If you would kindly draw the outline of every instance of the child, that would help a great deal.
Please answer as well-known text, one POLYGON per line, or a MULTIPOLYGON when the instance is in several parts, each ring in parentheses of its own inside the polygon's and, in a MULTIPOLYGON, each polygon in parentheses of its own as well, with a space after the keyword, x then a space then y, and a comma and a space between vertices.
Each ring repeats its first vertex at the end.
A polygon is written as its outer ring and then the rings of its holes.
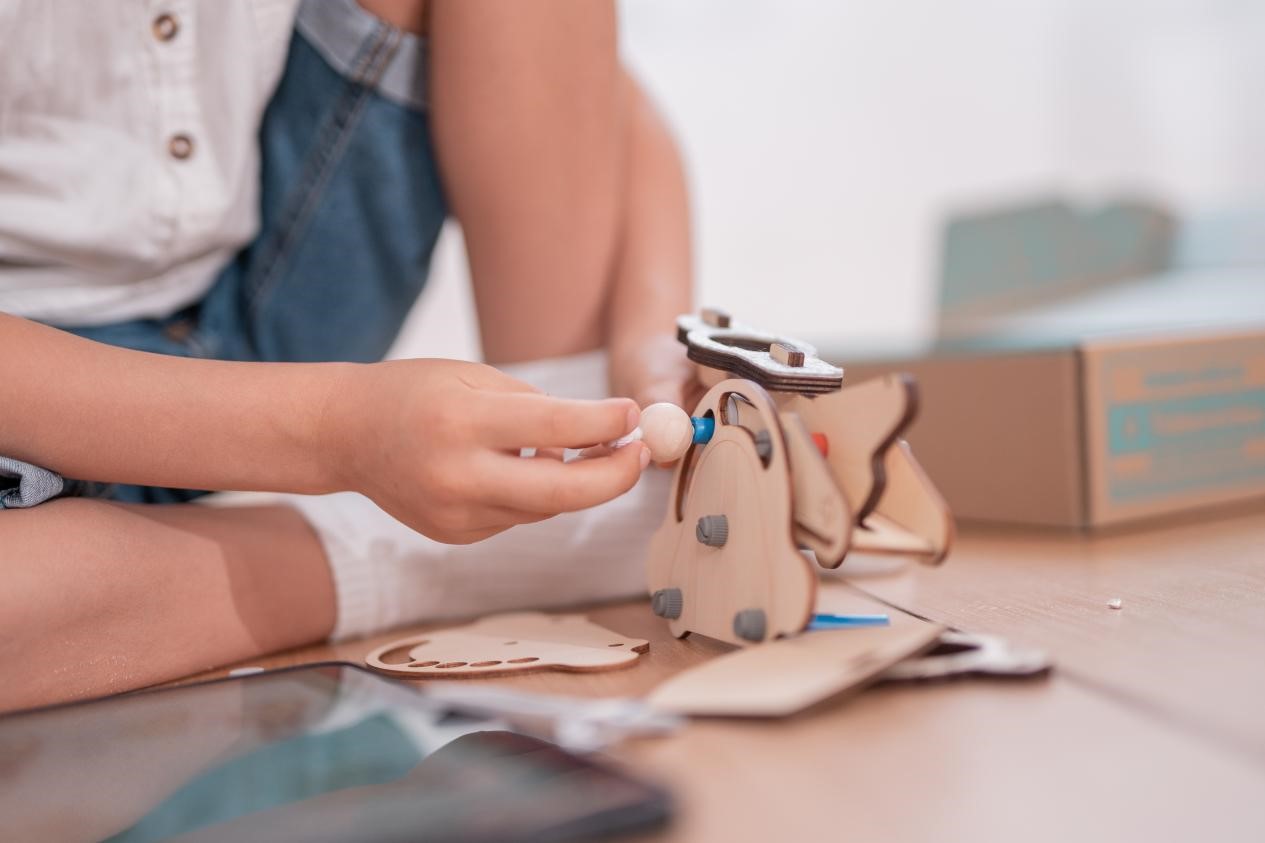
POLYGON ((0 0, 7 45, 0 66, 0 384, 0 472, 12 478, 1 500, 0 663, 11 680, 0 691, 0 709, 135 687, 252 655, 419 618, 632 593, 640 588, 636 542, 659 519, 663 481, 607 511, 578 512, 630 490, 649 458, 642 444, 564 464, 558 449, 610 441, 635 426, 638 402, 684 401, 692 370, 669 333, 674 315, 689 308, 689 248, 685 190, 676 151, 661 121, 617 61, 613 5, 592 0, 379 2, 270 0, 189 3, 149 18, 146 3, 0 0), (435 237, 449 211, 463 225, 486 359, 498 368, 446 360, 379 361, 421 288, 435 237), (588 401, 551 396, 506 373, 524 361, 601 350, 606 354, 520 373, 573 392, 604 363, 614 399, 588 401), (229 489, 331 495, 233 507, 194 506, 198 491, 229 489), (547 548, 516 572, 517 537, 454 555, 444 543, 470 544, 526 523, 523 547, 547 548), (579 551, 607 561, 595 578, 579 551), (366 496, 401 523, 395 523, 347 492, 366 496), (506 584, 541 582, 532 594, 506 584), (568 511, 568 523, 536 523, 568 511))

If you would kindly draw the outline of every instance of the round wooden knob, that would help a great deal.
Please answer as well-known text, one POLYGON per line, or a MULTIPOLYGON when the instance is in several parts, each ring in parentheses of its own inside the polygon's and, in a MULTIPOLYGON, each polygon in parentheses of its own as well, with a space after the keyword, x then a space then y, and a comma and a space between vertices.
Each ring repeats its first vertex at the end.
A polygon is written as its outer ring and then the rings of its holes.
POLYGON ((694 428, 689 416, 682 408, 670 403, 655 403, 642 410, 640 425, 642 433, 642 441, 649 447, 652 460, 659 463, 671 462, 681 458, 691 445, 694 435, 694 428))

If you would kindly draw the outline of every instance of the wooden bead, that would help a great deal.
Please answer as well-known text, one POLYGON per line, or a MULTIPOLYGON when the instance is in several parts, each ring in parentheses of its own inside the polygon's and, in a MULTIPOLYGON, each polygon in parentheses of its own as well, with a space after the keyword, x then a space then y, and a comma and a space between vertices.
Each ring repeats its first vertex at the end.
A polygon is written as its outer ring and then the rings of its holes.
POLYGON ((693 426, 689 416, 682 408, 670 403, 657 403, 647 407, 642 411, 640 425, 642 433, 642 441, 649 447, 652 460, 659 463, 671 462, 681 458, 689 448, 693 438, 693 426))

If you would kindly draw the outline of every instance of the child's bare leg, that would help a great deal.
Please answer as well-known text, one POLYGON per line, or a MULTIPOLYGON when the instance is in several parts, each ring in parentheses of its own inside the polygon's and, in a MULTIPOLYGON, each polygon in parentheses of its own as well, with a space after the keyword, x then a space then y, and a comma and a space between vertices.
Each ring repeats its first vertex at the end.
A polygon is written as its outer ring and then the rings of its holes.
POLYGON ((335 624, 333 590, 323 549, 303 518, 290 508, 277 506, 218 509, 193 505, 133 506, 86 499, 61 499, 31 509, 0 512, 0 545, 4 550, 4 587, 0 589, 0 673, 9 679, 0 685, 0 711, 137 688, 260 654, 323 639, 335 624))
POLYGON ((627 112, 617 51, 614 4, 589 0, 550 0, 523 4, 464 0, 429 4, 431 127, 449 201, 464 231, 486 359, 497 364, 576 353, 599 347, 603 341, 602 309, 614 263, 622 210, 623 168, 627 145, 627 112))
POLYGON ((611 387, 643 404, 659 401, 688 402, 693 372, 674 336, 674 317, 690 309, 692 280, 688 202, 682 165, 668 127, 618 61, 614 5, 600 0, 558 0, 510 5, 489 0, 438 0, 429 5, 431 125, 449 202, 464 230, 486 360, 499 364, 578 353, 604 345, 611 353, 611 387))

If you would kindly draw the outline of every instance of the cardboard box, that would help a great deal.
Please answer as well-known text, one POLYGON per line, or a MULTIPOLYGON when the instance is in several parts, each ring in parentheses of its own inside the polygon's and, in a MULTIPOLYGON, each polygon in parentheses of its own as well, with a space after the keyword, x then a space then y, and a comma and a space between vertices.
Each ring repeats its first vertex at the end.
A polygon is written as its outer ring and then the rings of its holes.
POLYGON ((921 396, 919 416, 908 436, 918 458, 960 519, 1090 528, 1265 495, 1265 209, 1253 208, 1179 221, 1161 207, 1135 201, 1085 209, 1054 200, 951 219, 946 228, 936 346, 917 356, 865 364, 826 342, 824 354, 845 366, 845 383, 900 369, 918 377, 921 396))
POLYGON ((925 357, 846 366, 847 383, 892 370, 908 371, 919 380, 919 415, 907 437, 916 455, 960 519, 1085 528, 1165 515, 1192 508, 1265 496, 1265 332, 1257 331, 1085 339, 1079 342, 1025 350, 949 351, 925 357))

